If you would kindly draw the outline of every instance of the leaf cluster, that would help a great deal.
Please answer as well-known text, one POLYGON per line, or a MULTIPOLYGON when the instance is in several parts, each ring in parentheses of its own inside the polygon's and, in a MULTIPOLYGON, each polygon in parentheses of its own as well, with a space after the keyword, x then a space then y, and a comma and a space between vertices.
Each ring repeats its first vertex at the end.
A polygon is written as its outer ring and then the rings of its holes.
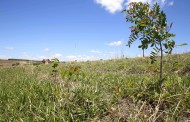
POLYGON ((168 32, 171 30, 173 23, 172 23, 168 26, 166 15, 161 9, 160 11, 160 7, 157 3, 150 7, 149 3, 135 2, 133 2, 128 5, 128 9, 121 11, 126 13, 126 21, 131 23, 133 24, 130 28, 131 32, 127 46, 129 46, 130 47, 133 42, 138 39, 142 42, 141 43, 138 48, 145 49, 147 49, 149 46, 153 48, 153 51, 151 52, 151 56, 152 64, 155 60, 155 58, 158 53, 162 50, 166 53, 170 54, 175 46, 175 41, 171 39, 176 36, 175 35, 175 34, 168 32), (160 49, 160 45, 164 47, 166 49, 160 49))
POLYGON ((52 76, 54 79, 55 82, 56 80, 58 71, 57 68, 59 64, 59 60, 56 58, 52 59, 51 58, 52 65, 52 69, 53 67, 52 72, 52 76))

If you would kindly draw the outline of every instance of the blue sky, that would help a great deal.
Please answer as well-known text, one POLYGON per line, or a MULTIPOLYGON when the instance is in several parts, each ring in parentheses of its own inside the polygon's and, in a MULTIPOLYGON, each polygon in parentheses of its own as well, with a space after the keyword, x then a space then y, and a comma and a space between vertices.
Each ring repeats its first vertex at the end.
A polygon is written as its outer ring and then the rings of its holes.
MULTIPOLYGON (((133 57, 142 55, 142 51, 138 47, 138 42, 134 43, 131 48, 125 46, 128 40, 130 33, 129 27, 131 23, 126 23, 125 19, 125 15, 121 13, 122 9, 126 8, 126 4, 133 1, 136 2, 140 1, 153 3, 153 0, 0 0, 0 58, 19 58, 40 60, 44 58, 51 58, 56 57, 62 60, 68 61, 69 60, 92 60, 116 58, 121 56, 123 54, 128 57, 133 57)), ((190 18, 189 14, 190 10, 190 0, 156 0, 162 7, 162 8, 166 13, 168 18, 168 22, 174 22, 172 32, 176 34, 175 40, 177 44, 184 43, 189 43, 189 45, 185 47, 179 47, 174 50, 175 53, 190 52, 190 18)), ((146 51, 147 56, 150 51, 146 51)))

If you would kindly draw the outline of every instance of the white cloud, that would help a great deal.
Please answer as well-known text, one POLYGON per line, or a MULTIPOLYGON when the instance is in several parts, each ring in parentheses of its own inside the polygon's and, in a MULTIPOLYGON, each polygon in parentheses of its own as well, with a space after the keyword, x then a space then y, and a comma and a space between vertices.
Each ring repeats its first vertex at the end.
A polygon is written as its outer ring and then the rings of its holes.
POLYGON ((20 56, 17 58, 22 59, 34 60, 35 58, 27 53, 28 52, 22 52, 20 56))
POLYGON ((62 54, 58 53, 48 56, 46 56, 42 55, 37 57, 38 60, 49 59, 57 58, 62 60, 62 54))
POLYGON ((48 48, 44 48, 44 51, 49 52, 51 50, 48 48))
POLYGON ((103 53, 97 50, 92 50, 89 52, 93 53, 100 54, 103 53))
POLYGON ((13 47, 4 47, 5 50, 10 50, 11 51, 16 49, 13 47))
POLYGON ((134 2, 141 2, 145 3, 147 2, 152 5, 157 2, 159 4, 163 7, 165 5, 166 5, 167 2, 169 6, 171 6, 175 3, 174 2, 173 0, 95 0, 96 3, 101 5, 102 6, 109 12, 113 14, 114 13, 118 11, 120 11, 128 6, 129 3, 134 2))
POLYGON ((48 57, 44 56, 39 56, 37 59, 41 60, 46 59, 50 59, 48 57))
POLYGON ((169 6, 173 6, 174 5, 174 1, 172 1, 168 3, 169 6))
POLYGON ((12 58, 10 56, 2 55, 0 55, 0 59, 7 59, 12 58))
POLYGON ((123 9, 122 5, 124 1, 125 0, 96 0, 96 3, 101 4, 101 6, 105 7, 105 9, 111 13, 115 13, 117 11, 121 11, 123 9))
POLYGON ((128 0, 127 3, 127 5, 132 2, 138 2, 147 3, 145 2, 151 3, 153 1, 151 0, 128 0))
POLYGON ((149 4, 153 4, 157 2, 158 3, 162 6, 164 6, 168 0, 127 0, 127 4, 125 5, 127 5, 132 2, 140 2, 144 3, 148 2, 149 4))
POLYGON ((67 61, 76 61, 74 60, 81 61, 94 60, 97 58, 95 56, 81 55, 69 55, 71 56, 66 56, 65 59, 67 61))
POLYGON ((112 42, 107 45, 111 46, 119 46, 123 45, 123 42, 121 41, 114 41, 116 42, 112 42))
POLYGON ((62 54, 58 53, 53 55, 54 58, 58 58, 62 57, 62 54))
POLYGON ((162 1, 158 0, 157 0, 159 4, 160 2, 161 6, 165 6, 166 2, 166 0, 160 0, 162 1))

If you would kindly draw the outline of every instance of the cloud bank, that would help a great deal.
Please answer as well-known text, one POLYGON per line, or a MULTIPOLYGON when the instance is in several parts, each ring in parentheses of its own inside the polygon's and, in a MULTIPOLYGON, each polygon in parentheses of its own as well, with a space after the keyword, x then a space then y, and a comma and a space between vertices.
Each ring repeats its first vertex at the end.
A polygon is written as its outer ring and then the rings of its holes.
POLYGON ((115 41, 108 44, 110 46, 119 46, 123 45, 123 42, 121 41, 115 41))
POLYGON ((45 53, 46 52, 49 52, 51 50, 48 48, 44 48, 45 53))
POLYGON ((101 54, 102 52, 98 50, 92 50, 89 52, 97 54, 101 54))
POLYGON ((6 50, 12 51, 16 49, 13 47, 4 47, 5 51, 6 50))
POLYGON ((172 2, 168 2, 170 3, 167 5, 172 6, 174 5, 174 1, 170 1, 172 2))
POLYGON ((115 13, 117 11, 121 11, 123 9, 122 5, 124 1, 125 0, 96 0, 96 3, 101 5, 102 6, 108 11, 111 13, 115 13))
POLYGON ((96 59, 96 57, 87 55, 69 55, 71 56, 67 56, 65 57, 65 61, 76 61, 74 60, 81 61, 94 60, 96 59))
POLYGON ((132 2, 141 2, 145 3, 147 2, 151 4, 153 4, 157 2, 158 3, 162 6, 162 7, 166 5, 171 6, 175 5, 174 4, 174 1, 172 0, 95 0, 95 2, 103 7, 110 13, 114 14, 116 12, 121 12, 122 9, 126 8, 129 3, 132 2))

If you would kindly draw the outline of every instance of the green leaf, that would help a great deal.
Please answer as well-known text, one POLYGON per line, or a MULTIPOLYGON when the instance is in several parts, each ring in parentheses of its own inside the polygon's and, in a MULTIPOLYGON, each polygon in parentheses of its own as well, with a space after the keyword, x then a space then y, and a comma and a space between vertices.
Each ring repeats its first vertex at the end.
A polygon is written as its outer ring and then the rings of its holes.
POLYGON ((121 11, 122 13, 127 12, 125 8, 124 10, 121 11))
POLYGON ((140 24, 141 27, 146 27, 148 25, 144 24, 140 24))
POLYGON ((139 45, 138 48, 142 48, 142 45, 139 45))
POLYGON ((156 44, 152 43, 151 46, 152 47, 156 44))
POLYGON ((168 47, 167 43, 164 43, 164 46, 167 50, 168 48, 168 47))
POLYGON ((182 43, 184 44, 176 45, 177 46, 187 46, 189 44, 186 43, 182 43))
POLYGON ((149 34, 149 31, 147 30, 144 31, 145 34, 149 34))

